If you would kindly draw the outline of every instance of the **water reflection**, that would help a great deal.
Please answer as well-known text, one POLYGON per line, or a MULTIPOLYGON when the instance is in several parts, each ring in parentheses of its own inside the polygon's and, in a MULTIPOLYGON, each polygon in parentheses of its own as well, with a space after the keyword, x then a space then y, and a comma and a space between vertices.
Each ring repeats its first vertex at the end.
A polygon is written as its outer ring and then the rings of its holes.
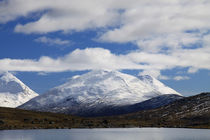
POLYGON ((164 128, 130 128, 128 129, 75 129, 53 130, 16 130, 0 131, 0 140, 210 140, 210 130, 200 129, 186 129, 164 128))

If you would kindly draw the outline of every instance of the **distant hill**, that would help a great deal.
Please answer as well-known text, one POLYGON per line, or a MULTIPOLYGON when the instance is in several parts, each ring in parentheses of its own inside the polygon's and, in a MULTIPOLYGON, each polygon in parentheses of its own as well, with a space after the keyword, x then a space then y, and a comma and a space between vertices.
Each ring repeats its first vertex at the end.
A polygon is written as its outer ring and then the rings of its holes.
POLYGON ((113 119, 127 119, 129 123, 131 121, 132 121, 140 123, 139 124, 139 126, 145 126, 145 125, 149 126, 153 126, 158 127, 156 126, 165 127, 172 127, 203 128, 210 128, 210 93, 202 93, 197 95, 183 98, 184 99, 177 100, 168 105, 155 109, 142 111, 117 117, 113 117, 113 119))

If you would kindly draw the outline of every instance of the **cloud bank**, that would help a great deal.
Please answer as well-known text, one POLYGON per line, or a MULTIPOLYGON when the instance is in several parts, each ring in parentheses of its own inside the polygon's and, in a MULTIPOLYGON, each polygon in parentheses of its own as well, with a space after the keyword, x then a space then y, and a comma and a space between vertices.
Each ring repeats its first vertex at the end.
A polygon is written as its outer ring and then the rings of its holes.
MULTIPOLYGON (((209 64, 210 56, 210 47, 207 48, 203 48, 190 51, 189 50, 180 52, 175 52, 169 55, 165 54, 138 52, 131 52, 127 54, 121 55, 117 55, 110 52, 109 50, 101 48, 88 48, 81 50, 82 49, 77 49, 70 53, 64 56, 56 58, 51 58, 47 56, 42 56, 37 60, 25 59, 8 59, 10 58, 0 60, 1 70, 6 71, 25 71, 48 72, 52 72, 75 71, 87 70, 104 69, 117 70, 126 69, 134 69, 143 70, 142 74, 150 74, 161 79, 168 79, 165 77, 161 77, 161 70, 170 70, 177 67, 184 68, 188 68, 190 73, 192 69, 206 69, 210 70, 210 62, 209 64)), ((175 80, 181 80, 187 78, 176 77, 175 80)))
POLYGON ((123 55, 117 55, 113 54, 108 50, 100 48, 88 48, 83 50, 77 49, 70 53, 64 56, 54 59, 47 56, 43 56, 36 60, 24 59, 26 60, 18 59, 8 59, 10 58, 0 60, 1 70, 10 71, 22 71, 53 72, 73 71, 82 70, 105 69, 128 69, 132 68, 137 69, 142 69, 144 66, 139 65, 131 61, 128 57, 124 57, 123 55))
MULTIPOLYGON (((8 59, 10 58, 0 60, 1 69, 12 71, 39 71, 52 72, 98 69, 141 69, 143 73, 149 73, 155 76, 164 79, 168 78, 161 75, 161 71, 176 68, 188 68, 188 73, 194 73, 201 69, 205 69, 210 70, 210 37, 209 33, 210 27, 210 0, 151 0, 147 1, 139 0, 66 0, 39 0, 4 0, 0 2, 0 23, 4 24, 10 21, 13 21, 21 17, 28 19, 35 17, 37 18, 24 23, 19 23, 15 26, 14 31, 19 33, 30 34, 45 34, 60 31, 66 33, 79 32, 87 30, 99 30, 100 34, 96 38, 97 41, 103 42, 126 43, 132 43, 138 46, 137 50, 126 54, 120 55, 113 54, 108 50, 101 48, 88 48, 83 50, 77 49, 64 56, 54 59, 44 55, 37 60, 8 59)), ((46 43, 59 44, 69 43, 62 40, 54 40, 44 37, 40 37, 37 41, 46 43)), ((187 79, 187 77, 174 77, 175 80, 187 79)))

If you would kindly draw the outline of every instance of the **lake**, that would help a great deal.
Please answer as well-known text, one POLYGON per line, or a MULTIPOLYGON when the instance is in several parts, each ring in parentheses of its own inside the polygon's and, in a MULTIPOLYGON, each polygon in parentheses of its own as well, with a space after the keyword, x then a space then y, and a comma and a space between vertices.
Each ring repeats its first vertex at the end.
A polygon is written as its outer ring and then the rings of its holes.
POLYGON ((106 129, 63 129, 41 130, 6 130, 0 131, 0 140, 210 140, 210 130, 204 129, 196 129, 164 128, 113 128, 110 128, 106 129))

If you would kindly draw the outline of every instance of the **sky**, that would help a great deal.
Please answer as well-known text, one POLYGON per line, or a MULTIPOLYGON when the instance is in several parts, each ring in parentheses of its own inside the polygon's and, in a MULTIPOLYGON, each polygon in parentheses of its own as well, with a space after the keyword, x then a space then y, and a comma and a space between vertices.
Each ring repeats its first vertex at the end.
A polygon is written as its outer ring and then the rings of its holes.
POLYGON ((109 0, 8 0, 0 0, 0 71, 7 71, 11 72, 32 89, 39 93, 43 93, 52 87, 57 86, 65 82, 72 76, 85 73, 91 70, 103 69, 118 70, 129 74, 136 75, 149 74, 184 95, 188 96, 204 92, 210 91, 210 4, 210 0, 109 0))

